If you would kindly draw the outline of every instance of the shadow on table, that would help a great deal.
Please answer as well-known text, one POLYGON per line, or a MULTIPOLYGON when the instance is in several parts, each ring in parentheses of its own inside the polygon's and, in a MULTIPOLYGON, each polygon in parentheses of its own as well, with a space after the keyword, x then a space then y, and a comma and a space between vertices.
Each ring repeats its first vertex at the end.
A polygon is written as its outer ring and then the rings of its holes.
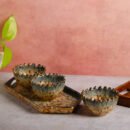
POLYGON ((81 104, 82 105, 80 105, 75 109, 74 113, 77 115, 84 116, 95 117, 91 112, 90 110, 85 107, 85 106, 81 104))

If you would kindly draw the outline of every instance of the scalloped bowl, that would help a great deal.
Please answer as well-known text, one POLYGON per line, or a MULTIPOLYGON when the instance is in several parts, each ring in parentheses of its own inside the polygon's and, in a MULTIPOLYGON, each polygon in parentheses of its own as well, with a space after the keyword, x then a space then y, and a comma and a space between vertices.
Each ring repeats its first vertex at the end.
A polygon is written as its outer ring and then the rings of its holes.
POLYGON ((49 100, 51 100, 58 96, 63 90, 65 85, 65 80, 64 76, 55 74, 47 74, 49 75, 38 76, 33 78, 32 81, 32 89, 35 95, 36 95, 42 99, 46 101, 49 100))
POLYGON ((81 96, 82 94, 82 98, 84 103, 86 107, 93 115, 100 116, 106 115, 108 113, 113 110, 113 109, 116 105, 118 100, 118 92, 115 90, 109 87, 109 88, 106 87, 102 88, 101 86, 97 88, 96 87, 84 90, 83 89, 81 96))
POLYGON ((45 74, 45 67, 39 64, 38 65, 32 64, 21 64, 16 66, 15 66, 13 70, 14 76, 16 80, 17 84, 18 84, 27 88, 31 88, 31 82, 32 78, 38 75, 45 74))

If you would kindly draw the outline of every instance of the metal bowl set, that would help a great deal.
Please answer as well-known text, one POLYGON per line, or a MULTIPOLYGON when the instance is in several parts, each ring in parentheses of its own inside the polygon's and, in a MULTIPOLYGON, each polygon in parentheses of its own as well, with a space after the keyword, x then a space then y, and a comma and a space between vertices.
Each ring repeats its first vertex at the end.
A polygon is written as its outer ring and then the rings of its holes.
POLYGON ((46 100, 51 100, 58 96, 63 90, 65 85, 65 80, 64 76, 56 74, 45 74, 45 67, 41 65, 29 64, 24 64, 22 65, 17 65, 13 70, 14 76, 16 80, 17 84, 18 84, 25 88, 26 89, 32 90, 34 94, 41 98, 41 99, 46 100))
MULTIPOLYGON (((25 88, 31 89, 33 93, 45 101, 49 101, 55 98, 63 91, 65 84, 65 80, 64 76, 56 74, 45 74, 45 67, 41 65, 29 64, 24 64, 22 65, 17 65, 13 70, 13 71, 17 84, 19 84, 25 88)), ((93 115, 100 116, 105 115, 112 110, 116 106, 118 99, 118 94, 116 90, 110 88, 104 87, 99 86, 98 88, 94 87, 94 88, 87 89, 82 91, 81 96, 83 101, 86 108, 90 110, 93 115)))

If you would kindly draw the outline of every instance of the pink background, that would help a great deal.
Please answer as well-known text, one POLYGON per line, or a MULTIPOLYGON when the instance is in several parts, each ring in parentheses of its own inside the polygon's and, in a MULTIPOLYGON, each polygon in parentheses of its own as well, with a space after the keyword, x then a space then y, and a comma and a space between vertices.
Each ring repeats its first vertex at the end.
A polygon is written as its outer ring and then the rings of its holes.
POLYGON ((47 66, 47 72, 55 72, 69 74, 79 74, 102 75, 130 75, 130 13, 130 0, 64 0, 0 0, 0 26, 2 26, 3 21, 9 16, 13 14, 16 17, 19 28, 19 31, 16 39, 8 44, 12 49, 14 54, 13 59, 10 65, 2 71, 10 71, 17 64, 23 63, 30 62, 40 63, 47 66))

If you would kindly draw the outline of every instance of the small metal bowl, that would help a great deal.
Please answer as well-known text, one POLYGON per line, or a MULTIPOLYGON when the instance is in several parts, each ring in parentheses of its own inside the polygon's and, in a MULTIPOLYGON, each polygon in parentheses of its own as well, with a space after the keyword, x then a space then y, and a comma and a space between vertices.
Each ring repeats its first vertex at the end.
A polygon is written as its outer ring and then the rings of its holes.
POLYGON ((32 82, 32 89, 35 95, 36 95, 45 101, 54 99, 56 97, 63 91, 65 84, 65 80, 64 76, 55 74, 47 74, 49 75, 38 76, 33 78, 31 84, 32 82))
POLYGON ((109 87, 110 88, 104 87, 102 88, 100 85, 98 88, 94 87, 95 88, 90 88, 82 91, 82 93, 81 93, 83 101, 86 107, 93 115, 100 116, 106 115, 108 113, 116 106, 118 99, 118 92, 115 90, 109 87))
POLYGON ((16 66, 15 66, 13 70, 14 76, 16 80, 17 84, 18 84, 27 88, 31 88, 31 82, 32 78, 40 74, 45 74, 45 67, 39 64, 38 65, 32 64, 21 64, 16 66))

